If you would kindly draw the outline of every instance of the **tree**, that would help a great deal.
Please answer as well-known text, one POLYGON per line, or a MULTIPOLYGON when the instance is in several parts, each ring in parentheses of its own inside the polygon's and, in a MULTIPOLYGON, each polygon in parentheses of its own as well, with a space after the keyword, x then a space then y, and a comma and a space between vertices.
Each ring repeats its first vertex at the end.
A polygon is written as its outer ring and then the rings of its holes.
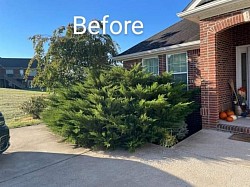
POLYGON ((111 57, 117 54, 117 50, 118 46, 112 39, 109 35, 105 34, 105 35, 102 34, 92 35, 87 30, 85 34, 77 35, 73 34, 73 24, 69 24, 67 27, 63 26, 59 28, 54 31, 52 36, 35 35, 29 39, 33 41, 33 47, 35 52, 33 57, 30 62, 28 68, 26 72, 26 78, 29 74, 31 69, 32 64, 37 63, 37 74, 33 81, 33 85, 49 89, 53 89, 62 86, 67 86, 73 83, 78 82, 82 82, 84 78, 85 73, 84 72, 84 67, 92 67, 95 69, 103 69, 108 68, 115 63, 114 62, 111 57))

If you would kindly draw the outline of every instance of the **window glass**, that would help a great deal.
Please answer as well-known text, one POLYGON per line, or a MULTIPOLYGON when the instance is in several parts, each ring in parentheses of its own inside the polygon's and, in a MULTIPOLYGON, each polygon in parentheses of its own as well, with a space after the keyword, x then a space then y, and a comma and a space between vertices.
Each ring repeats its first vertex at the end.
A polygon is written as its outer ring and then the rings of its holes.
POLYGON ((176 80, 178 82, 182 82, 187 83, 187 74, 186 73, 184 74, 174 74, 173 76, 175 81, 176 80))
POLYGON ((178 54, 168 55, 168 71, 173 73, 173 76, 176 81, 179 81, 187 83, 188 82, 187 77, 187 73, 188 69, 187 64, 187 57, 186 53, 180 53, 182 54, 178 54))
POLYGON ((24 70, 22 69, 20 69, 20 76, 24 76, 24 70))
POLYGON ((159 62, 158 58, 151 58, 149 59, 143 59, 143 65, 142 63, 143 67, 147 70, 145 71, 158 75, 159 73, 159 62))
POLYGON ((36 69, 31 69, 29 75, 30 76, 36 76, 36 69))
POLYGON ((7 69, 6 72, 7 75, 13 75, 14 73, 13 69, 7 69))

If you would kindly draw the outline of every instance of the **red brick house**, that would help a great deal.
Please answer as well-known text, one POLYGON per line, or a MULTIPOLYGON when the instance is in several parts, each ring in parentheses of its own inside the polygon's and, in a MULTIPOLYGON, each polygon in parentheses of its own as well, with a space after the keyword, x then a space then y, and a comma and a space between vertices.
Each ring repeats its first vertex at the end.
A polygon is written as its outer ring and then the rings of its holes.
POLYGON ((30 59, 22 58, 0 58, 0 88, 13 88, 24 89, 31 88, 31 82, 36 74, 36 64, 34 64, 32 65, 30 75, 26 81, 24 78, 25 72, 27 69, 30 59))
MULTIPOLYGON (((156 74, 160 74, 165 71, 169 71, 173 72, 175 78, 187 82, 189 88, 197 87, 201 87, 201 106, 202 124, 203 128, 216 128, 219 122, 219 112, 227 109, 232 108, 232 97, 230 87, 228 83, 229 79, 233 79, 236 84, 236 88, 244 86, 247 90, 248 98, 250 98, 250 0, 193 0, 178 16, 183 20, 166 29, 146 40, 138 44, 119 55, 115 59, 123 62, 124 67, 128 68, 135 63, 141 63, 147 70, 156 74)), ((250 99, 248 99, 248 106, 250 103, 250 99)))

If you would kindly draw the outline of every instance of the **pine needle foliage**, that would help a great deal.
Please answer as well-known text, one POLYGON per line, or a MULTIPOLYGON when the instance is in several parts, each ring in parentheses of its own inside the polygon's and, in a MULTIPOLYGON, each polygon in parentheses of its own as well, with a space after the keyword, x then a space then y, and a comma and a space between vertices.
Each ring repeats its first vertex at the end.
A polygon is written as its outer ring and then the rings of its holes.
POLYGON ((59 89, 54 95, 50 97, 49 106, 43 114, 43 120, 54 130, 69 140, 81 146, 88 147, 112 149, 119 148, 124 148, 133 151, 146 143, 150 142, 167 146, 172 146, 178 141, 179 137, 183 138, 187 132, 185 122, 185 117, 193 111, 194 107, 192 102, 190 102, 190 93, 186 91, 186 85, 174 83, 171 75, 166 73, 162 75, 158 76, 153 75, 142 70, 141 66, 137 65, 131 70, 127 70, 121 67, 115 67, 109 70, 85 69, 86 77, 84 83, 79 83, 70 87, 59 89))

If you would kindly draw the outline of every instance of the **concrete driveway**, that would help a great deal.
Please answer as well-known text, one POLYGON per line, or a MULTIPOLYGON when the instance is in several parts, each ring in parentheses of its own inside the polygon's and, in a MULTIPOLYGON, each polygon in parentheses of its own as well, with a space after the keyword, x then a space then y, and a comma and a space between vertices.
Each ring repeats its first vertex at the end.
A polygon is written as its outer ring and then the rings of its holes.
POLYGON ((42 186, 144 186, 171 186, 233 186, 250 187, 250 144, 227 139, 231 134, 208 130, 203 130, 180 143, 173 148, 169 149, 150 144, 132 154, 122 150, 118 151, 108 152, 98 151, 94 152, 87 149, 79 148, 76 149, 72 146, 61 141, 60 138, 54 135, 43 125, 39 125, 11 130, 11 147, 6 153, 0 156, 0 186, 8 187, 9 186, 27 187, 42 186))

